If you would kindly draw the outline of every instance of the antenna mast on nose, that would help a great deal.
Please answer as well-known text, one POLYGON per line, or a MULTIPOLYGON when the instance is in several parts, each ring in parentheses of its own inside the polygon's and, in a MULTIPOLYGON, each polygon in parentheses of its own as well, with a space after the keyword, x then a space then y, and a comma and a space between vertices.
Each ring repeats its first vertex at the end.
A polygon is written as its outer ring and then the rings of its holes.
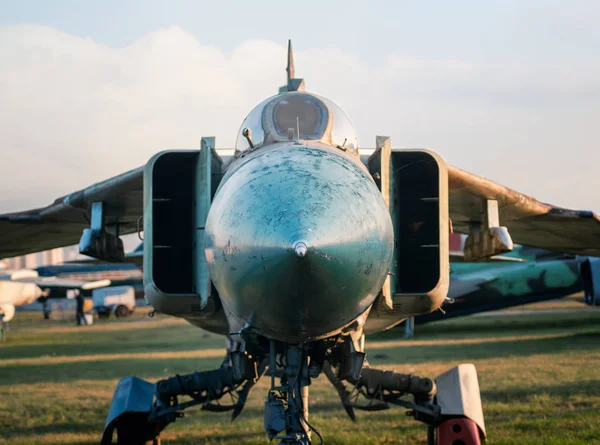
POLYGON ((280 87, 279 92, 281 93, 297 91, 305 91, 305 86, 303 78, 295 78, 295 71, 293 53, 291 39, 288 42, 287 65, 286 69, 287 75, 287 85, 280 87))

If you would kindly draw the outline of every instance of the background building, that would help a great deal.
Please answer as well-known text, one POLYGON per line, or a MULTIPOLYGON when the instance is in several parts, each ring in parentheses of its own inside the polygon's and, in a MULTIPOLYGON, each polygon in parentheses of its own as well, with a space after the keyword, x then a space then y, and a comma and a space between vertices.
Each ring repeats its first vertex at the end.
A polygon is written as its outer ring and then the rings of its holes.
POLYGON ((58 248, 45 251, 2 260, 6 267, 12 269, 23 269, 21 268, 33 269, 40 266, 49 265, 61 264, 67 261, 71 261, 81 257, 78 252, 78 246, 70 246, 63 248, 58 248))

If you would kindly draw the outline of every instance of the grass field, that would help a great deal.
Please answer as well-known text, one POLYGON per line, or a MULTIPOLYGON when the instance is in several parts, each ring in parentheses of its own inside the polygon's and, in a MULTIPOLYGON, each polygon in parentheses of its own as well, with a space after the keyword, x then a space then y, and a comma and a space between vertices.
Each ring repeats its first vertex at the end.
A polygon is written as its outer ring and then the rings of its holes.
MULTIPOLYGON (((416 339, 401 341, 402 332, 388 332, 367 339, 368 359, 373 366, 434 377, 458 363, 469 362, 477 365, 490 444, 600 444, 600 310, 568 313, 471 317, 417 327, 416 339)), ((9 341, 0 346, 0 444, 98 444, 116 381, 122 376, 136 375, 151 381, 170 375, 217 367, 224 356, 223 339, 203 332, 179 320, 164 317, 152 320, 137 319, 129 322, 105 322, 82 328, 50 322, 32 327, 17 324, 9 333, 9 341)), ((406 417, 402 409, 397 408, 375 413, 358 412, 359 420, 356 425, 347 419, 335 393, 323 377, 311 386, 311 422, 324 434, 326 444, 425 444, 425 427, 406 417)), ((165 431, 162 444, 268 444, 262 425, 262 409, 267 390, 266 378, 253 391, 243 413, 235 423, 229 423, 229 413, 219 414, 193 410, 165 431)))

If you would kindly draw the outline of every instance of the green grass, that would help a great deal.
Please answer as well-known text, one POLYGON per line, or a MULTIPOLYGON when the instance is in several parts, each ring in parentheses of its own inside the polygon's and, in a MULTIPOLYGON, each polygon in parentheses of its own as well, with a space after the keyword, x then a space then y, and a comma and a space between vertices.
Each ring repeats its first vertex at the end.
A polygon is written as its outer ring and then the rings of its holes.
MULTIPOLYGON (((490 444, 600 444, 600 311, 584 311, 572 313, 471 317, 418 326, 416 339, 401 341, 402 330, 383 333, 367 338, 368 359, 373 366, 434 377, 458 363, 469 362, 477 365, 490 444)), ((130 322, 104 322, 85 327, 49 322, 29 326, 22 324, 10 330, 8 342, 0 346, 0 444, 98 444, 116 381, 122 376, 135 375, 153 381, 170 375, 218 367, 224 354, 224 339, 199 330, 182 321, 165 317, 149 320, 140 317, 130 322)), ((323 377, 311 385, 311 421, 324 435, 327 444, 425 444, 425 428, 405 416, 400 408, 374 413, 358 412, 359 421, 355 424, 347 419, 334 391, 323 377)), ((268 444, 262 425, 262 409, 268 386, 265 378, 254 390, 240 418, 231 424, 228 413, 211 413, 192 410, 165 431, 162 444, 268 444)))

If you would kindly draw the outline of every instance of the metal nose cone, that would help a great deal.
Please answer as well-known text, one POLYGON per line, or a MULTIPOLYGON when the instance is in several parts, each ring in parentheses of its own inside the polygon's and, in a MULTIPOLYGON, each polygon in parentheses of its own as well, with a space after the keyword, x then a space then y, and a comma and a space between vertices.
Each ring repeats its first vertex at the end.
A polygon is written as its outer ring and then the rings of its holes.
POLYGON ((232 173, 216 194, 206 225, 206 255, 211 277, 227 310, 248 321, 263 335, 287 341, 297 341, 325 336, 350 323, 370 306, 381 288, 389 270, 393 248, 393 233, 389 212, 377 188, 365 170, 346 157, 331 150, 287 144, 284 148, 265 150, 257 153, 232 173))
POLYGON ((300 241, 294 244, 294 250, 297 256, 301 258, 307 255, 308 247, 305 242, 301 241, 300 241))

